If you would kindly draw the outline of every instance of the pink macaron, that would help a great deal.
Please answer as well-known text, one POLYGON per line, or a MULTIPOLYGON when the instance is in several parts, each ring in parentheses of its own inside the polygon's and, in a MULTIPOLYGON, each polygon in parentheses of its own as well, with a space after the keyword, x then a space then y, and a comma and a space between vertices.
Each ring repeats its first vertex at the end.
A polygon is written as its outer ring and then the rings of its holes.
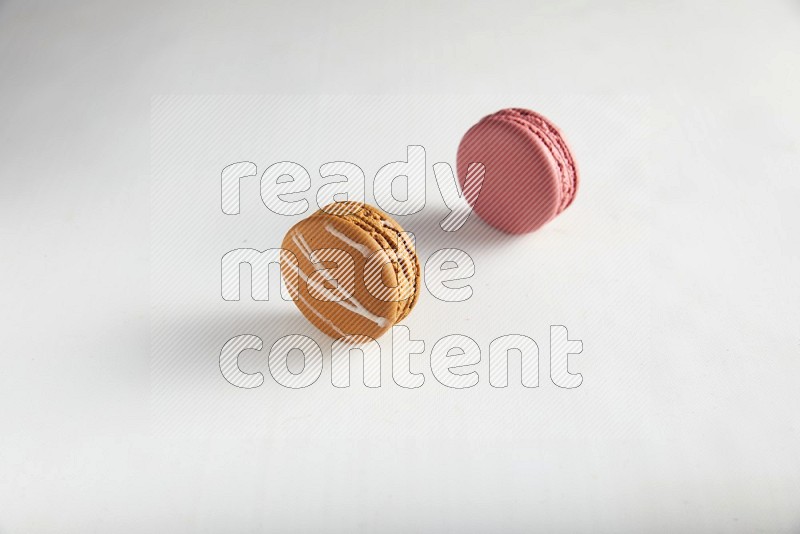
POLYGON ((486 172, 479 195, 465 195, 479 217, 492 226, 509 233, 520 234, 534 231, 553 219, 572 203, 577 192, 579 179, 576 163, 561 132, 554 124, 542 116, 528 109, 513 108, 502 110, 485 117, 467 131, 462 139, 457 153, 457 170, 461 186, 464 190, 471 163, 482 163, 486 172))

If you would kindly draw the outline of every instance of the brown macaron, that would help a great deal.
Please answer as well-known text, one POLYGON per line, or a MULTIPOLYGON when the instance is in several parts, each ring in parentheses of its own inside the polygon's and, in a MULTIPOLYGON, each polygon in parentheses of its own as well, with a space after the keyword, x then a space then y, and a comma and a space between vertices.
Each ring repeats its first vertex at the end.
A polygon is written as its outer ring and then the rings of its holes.
POLYGON ((393 325, 407 317, 419 298, 421 282, 421 270, 414 246, 412 235, 404 231, 398 223, 378 208, 355 202, 338 202, 326 206, 295 225, 287 232, 282 244, 281 269, 289 293, 304 316, 318 328, 331 337, 338 338, 348 335, 364 336, 375 339, 390 329, 393 325))

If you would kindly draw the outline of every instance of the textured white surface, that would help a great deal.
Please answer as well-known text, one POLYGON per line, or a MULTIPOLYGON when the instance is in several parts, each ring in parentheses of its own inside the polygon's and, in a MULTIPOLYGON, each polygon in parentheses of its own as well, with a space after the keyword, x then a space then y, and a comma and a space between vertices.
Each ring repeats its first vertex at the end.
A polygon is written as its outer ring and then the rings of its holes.
MULTIPOLYGON (((0 3, 0 218, 3 367, 0 376, 0 532, 173 531, 586 531, 797 531, 800 526, 800 422, 797 381, 800 370, 800 256, 797 252, 800 152, 800 6, 795 2, 554 4, 429 2, 385 8, 365 2, 346 7, 298 2, 280 4, 47 2, 0 3), (509 106, 498 94, 531 95, 564 128, 575 148, 585 181, 576 204, 542 233, 476 253, 475 316, 465 305, 439 304, 427 294, 407 323, 427 351, 446 333, 469 333, 485 351, 492 336, 526 332, 545 348, 549 324, 565 323, 585 347, 575 362, 585 381, 576 390, 560 391, 541 373, 539 389, 489 387, 485 352, 478 387, 461 391, 439 386, 424 365, 426 384, 410 392, 387 382, 386 359, 381 390, 332 388, 329 367, 308 391, 280 390, 269 377, 259 390, 237 391, 222 380, 213 358, 204 353, 186 371, 169 407, 151 386, 151 270, 151 244, 150 107, 153 94, 269 94, 333 94, 463 94, 509 106), (498 296, 482 274, 511 256, 508 266, 549 273, 546 283, 498 296), (548 297, 528 315, 516 314, 539 292, 548 297)), ((220 350, 215 333, 255 333, 271 345, 273 332, 259 323, 259 303, 240 302, 222 314, 180 300, 160 326, 195 329, 198 342, 220 350)), ((197 269, 182 281, 203 300, 209 287, 203 272, 249 230, 243 198, 241 228, 230 229, 221 251, 198 252, 197 269)), ((372 132, 394 154, 424 118, 409 112, 407 122, 372 132)), ((273 158, 246 145, 241 151, 263 169, 273 158)), ((446 123, 434 129, 441 140, 462 127, 446 123)), ((428 163, 453 160, 442 144, 428 163)), ((333 155, 359 162, 365 148, 333 155)), ((266 358, 249 362, 266 373, 266 358)), ((197 166, 218 174, 222 165, 197 166)), ((304 162, 304 154, 280 156, 304 162)), ((204 198, 200 188, 186 198, 204 198)))

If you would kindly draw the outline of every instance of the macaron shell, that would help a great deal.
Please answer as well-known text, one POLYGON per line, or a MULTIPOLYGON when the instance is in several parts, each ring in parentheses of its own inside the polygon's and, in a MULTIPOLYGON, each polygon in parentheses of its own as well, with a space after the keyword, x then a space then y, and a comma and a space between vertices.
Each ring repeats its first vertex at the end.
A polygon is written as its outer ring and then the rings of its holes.
POLYGON ((495 116, 503 116, 524 122, 526 127, 543 142, 546 144, 559 165, 562 186, 560 212, 567 208, 575 198, 579 184, 579 173, 578 168, 567 142, 559 128, 545 117, 533 111, 522 108, 510 108, 496 113, 495 116))
POLYGON ((556 216, 561 205, 561 174, 558 163, 545 143, 524 126, 500 116, 488 116, 472 127, 463 138, 458 150, 457 163, 459 180, 463 189, 470 163, 479 162, 485 166, 485 175, 482 188, 473 209, 485 222, 503 231, 514 234, 532 232, 556 216))
MULTIPOLYGON (((390 328, 398 314, 400 303, 377 299, 367 290, 363 275, 366 263, 365 254, 349 246, 326 229, 331 227, 371 253, 380 250, 379 244, 365 231, 337 217, 316 214, 294 225, 283 240, 282 249, 293 254, 302 275, 300 280, 295 279, 290 260, 284 255, 281 262, 283 276, 291 296, 304 316, 318 328, 335 339, 351 333, 377 338, 390 328), (324 249, 335 249, 344 250, 352 257, 354 264, 353 277, 349 280, 336 280, 346 288, 352 287, 352 295, 356 302, 366 310, 360 313, 353 305, 319 298, 319 293, 312 294, 307 280, 318 269, 307 255, 303 241, 313 251, 324 249)), ((397 284, 391 265, 384 265, 381 274, 386 284, 397 284)), ((317 254, 317 259, 324 261, 325 255, 317 254)))

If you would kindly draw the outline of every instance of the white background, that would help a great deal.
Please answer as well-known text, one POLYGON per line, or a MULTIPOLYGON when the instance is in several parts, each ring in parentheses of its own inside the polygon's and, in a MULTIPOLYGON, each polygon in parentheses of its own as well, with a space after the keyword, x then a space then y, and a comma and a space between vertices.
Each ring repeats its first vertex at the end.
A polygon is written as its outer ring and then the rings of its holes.
MULTIPOLYGON (((58 3, 0 3, 0 150, 2 241, 2 334, 4 362, 0 376, 0 532, 173 531, 634 531, 797 531, 800 527, 800 422, 796 378, 800 372, 800 258, 797 253, 800 150, 800 6, 796 3, 665 3, 451 4, 322 6, 295 2, 278 5, 58 3), (565 324, 585 348, 572 367, 585 375, 578 390, 560 390, 547 380, 545 359, 539 389, 489 387, 485 352, 478 387, 462 392, 440 386, 420 359, 426 382, 419 390, 406 391, 391 383, 385 358, 382 389, 334 389, 327 364, 320 381, 306 391, 288 391, 270 381, 254 391, 237 391, 212 372, 220 336, 256 333, 268 344, 294 326, 291 303, 211 303, 217 259, 245 238, 272 247, 292 221, 271 219, 251 196, 234 228, 203 204, 223 165, 249 158, 262 170, 275 159, 313 160, 323 154, 273 154, 233 127, 248 119, 229 120, 230 134, 184 143, 190 150, 212 149, 175 167, 176 184, 193 176, 198 186, 179 196, 212 235, 191 261, 197 263, 169 314, 159 314, 164 255, 158 255, 159 204, 151 198, 151 98, 158 94, 301 94, 317 106, 331 93, 352 96, 351 128, 345 139, 365 143, 333 157, 365 162, 367 177, 414 141, 429 147, 429 163, 454 160, 455 142, 472 121, 499 107, 525 104, 555 119, 574 146, 584 181, 577 202, 555 222, 533 235, 510 241, 468 222, 482 239, 462 247, 476 257, 475 302, 440 305, 426 293, 406 323, 427 348, 447 333, 470 333, 485 351, 494 336, 525 332, 546 352, 548 324, 565 324), (188 332, 196 346, 178 345, 173 389, 168 389, 151 346, 165 332, 188 332), (388 118, 372 135, 356 127, 371 115, 388 118), (418 105, 404 122, 386 101, 418 105), (260 312, 288 317, 279 328, 260 322, 260 312), (493 282, 513 267, 532 274, 493 282), (437 103, 445 120, 431 116, 437 103)), ((202 237, 202 226, 186 229, 186 246, 202 237)), ((248 365, 266 372, 264 356, 248 358, 248 365)), ((447 238, 429 231, 435 246, 450 246, 447 238)), ((268 137, 271 128, 259 121, 255 133, 268 137)), ((424 257, 435 248, 420 241, 424 257)))

